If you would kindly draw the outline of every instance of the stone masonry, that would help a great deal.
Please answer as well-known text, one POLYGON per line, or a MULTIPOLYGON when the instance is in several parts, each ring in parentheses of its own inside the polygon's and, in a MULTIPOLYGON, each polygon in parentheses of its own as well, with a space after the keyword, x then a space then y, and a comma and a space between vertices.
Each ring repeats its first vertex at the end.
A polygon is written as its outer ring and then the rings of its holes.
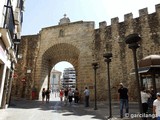
POLYGON ((141 35, 140 47, 137 51, 137 59, 140 60, 144 57, 149 55, 154 54, 160 55, 160 3, 154 7, 156 7, 156 12, 149 14, 146 8, 139 10, 139 17, 134 19, 132 13, 124 15, 124 21, 120 23, 118 18, 111 19, 111 25, 107 26, 107 24, 105 21, 99 23, 99 29, 94 29, 94 22, 85 22, 81 21, 62 24, 60 25, 43 28, 37 35, 31 35, 23 36, 21 42, 20 46, 19 53, 23 57, 18 60, 15 73, 19 76, 13 81, 12 96, 17 97, 22 97, 26 98, 31 99, 31 93, 34 87, 37 92, 37 99, 38 97, 38 93, 41 89, 41 86, 44 80, 48 78, 49 72, 53 66, 59 62, 63 61, 67 61, 71 63, 75 68, 77 75, 77 86, 83 96, 84 86, 88 86, 91 92, 91 99, 94 99, 94 73, 93 69, 91 65, 94 60, 98 61, 99 65, 99 69, 97 71, 97 95, 98 100, 103 100, 107 99, 108 90, 107 86, 107 75, 106 64, 104 61, 103 54, 106 52, 111 51, 113 55, 112 60, 110 64, 110 68, 111 88, 112 99, 117 99, 117 91, 119 83, 122 82, 129 88, 129 92, 130 100, 135 101, 137 96, 137 86, 135 76, 130 74, 134 68, 132 51, 129 49, 124 40, 126 36, 133 33, 137 33, 141 35), (27 73, 27 70, 31 70, 31 73, 27 73), (25 82, 22 81, 25 79, 25 82))

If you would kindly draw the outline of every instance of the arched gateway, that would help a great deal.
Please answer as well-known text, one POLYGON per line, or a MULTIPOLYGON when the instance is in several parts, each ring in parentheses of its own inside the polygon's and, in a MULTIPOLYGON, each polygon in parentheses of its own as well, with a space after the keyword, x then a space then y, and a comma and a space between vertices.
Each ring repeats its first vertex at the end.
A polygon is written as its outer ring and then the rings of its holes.
MULTIPOLYGON (((93 36, 94 34, 94 22, 85 22, 81 21, 73 23, 68 23, 63 20, 67 18, 63 18, 60 22, 60 25, 51 27, 43 28, 38 35, 24 36, 22 38, 21 43, 21 47, 19 53, 22 54, 22 58, 19 60, 23 61, 23 66, 18 66, 17 69, 21 69, 19 67, 25 72, 30 69, 31 73, 24 73, 23 76, 21 72, 21 75, 18 70, 16 71, 18 75, 22 77, 18 79, 25 79, 25 86, 29 87, 27 92, 27 90, 26 89, 25 93, 18 93, 21 94, 25 94, 26 97, 31 97, 29 96, 31 92, 29 89, 32 89, 33 87, 39 92, 43 83, 45 79, 48 79, 49 73, 54 66, 55 65, 59 62, 63 61, 67 61, 71 63, 74 67, 76 71, 77 86, 81 92, 83 91, 85 86, 89 87, 92 91, 94 83, 93 80, 93 69, 91 65, 93 61, 92 50, 92 46, 94 38, 93 36)), ((22 84, 24 84, 23 81, 22 84)), ((93 94, 92 92, 90 93, 93 94)))
MULTIPOLYGON (((49 72, 53 66, 59 62, 63 61, 67 61, 71 63, 74 67, 76 71, 77 82, 77 86, 82 95, 86 85, 90 89, 91 93, 91 99, 94 99, 94 71, 92 67, 93 60, 96 60, 99 64, 99 68, 97 71, 97 100, 103 100, 108 98, 107 95, 108 91, 107 70, 106 64, 103 56, 104 52, 111 52, 113 55, 110 65, 110 71, 111 91, 112 99, 117 99, 117 90, 121 81, 129 90, 130 102, 131 100, 136 101, 137 99, 137 81, 134 75, 131 74, 134 68, 132 51, 128 47, 125 42, 125 37, 131 34, 136 33, 141 36, 140 46, 137 50, 137 59, 138 61, 147 56, 153 54, 160 55, 160 22, 160 3, 156 7, 156 12, 149 14, 146 8, 139 10, 139 17, 134 19, 131 13, 124 15, 124 22, 119 22, 119 18, 111 18, 111 25, 107 26, 107 24, 105 21, 99 23, 99 28, 97 29, 94 28, 94 22, 85 22, 81 21, 75 22, 70 22, 69 18, 63 17, 65 18, 61 19, 59 25, 44 28, 36 35, 31 35, 23 36, 20 44, 18 64, 16 66, 15 73, 15 77, 13 81, 12 96, 16 97, 20 97, 31 98, 33 90, 39 92, 43 82, 49 76, 49 72)), ((36 99, 38 95, 37 93, 36 99)))

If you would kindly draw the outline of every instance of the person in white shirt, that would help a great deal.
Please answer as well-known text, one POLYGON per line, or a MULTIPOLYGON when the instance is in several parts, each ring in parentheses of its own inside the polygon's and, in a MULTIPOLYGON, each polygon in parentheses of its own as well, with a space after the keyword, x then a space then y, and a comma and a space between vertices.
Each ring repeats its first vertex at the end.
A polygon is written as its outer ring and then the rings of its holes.
POLYGON ((90 93, 88 89, 87 88, 86 86, 84 91, 85 99, 85 107, 89 107, 89 97, 90 93))
POLYGON ((72 88, 69 88, 68 95, 69 102, 71 105, 73 94, 73 93, 71 89, 72 88))
POLYGON ((157 118, 157 120, 160 120, 160 93, 158 93, 156 94, 157 98, 157 99, 154 100, 153 105, 153 114, 155 114, 157 118))
MULTIPOLYGON (((148 110, 148 100, 151 96, 151 95, 148 91, 147 93, 144 87, 142 87, 141 93, 141 97, 142 107, 143 113, 145 113, 146 114, 148 110)), ((143 118, 143 120, 147 120, 147 118, 143 118)))

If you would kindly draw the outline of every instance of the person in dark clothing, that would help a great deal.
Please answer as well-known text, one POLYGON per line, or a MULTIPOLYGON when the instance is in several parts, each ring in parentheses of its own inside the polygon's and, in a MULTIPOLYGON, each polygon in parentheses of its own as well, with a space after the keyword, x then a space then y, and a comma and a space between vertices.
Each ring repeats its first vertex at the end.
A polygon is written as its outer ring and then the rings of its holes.
POLYGON ((67 104, 68 100, 68 89, 67 87, 64 91, 64 100, 65 106, 67 104))
POLYGON ((49 102, 50 96, 50 92, 52 92, 48 89, 50 88, 48 88, 45 93, 46 95, 46 102, 49 102))
POLYGON ((118 94, 119 92, 118 97, 120 101, 120 117, 123 118, 123 109, 125 105, 126 113, 127 115, 129 111, 128 100, 128 89, 125 87, 124 87, 123 83, 120 83, 120 88, 118 90, 118 94))
POLYGON ((42 93, 42 103, 44 103, 45 95, 46 95, 45 92, 45 88, 43 88, 42 93))
MULTIPOLYGON (((145 90, 145 87, 142 87, 141 90, 141 98, 142 106, 142 110, 144 114, 147 114, 148 110, 148 101, 151 96, 152 95, 148 92, 150 91, 145 90)), ((143 117, 143 120, 147 120, 147 117, 143 117)))
POLYGON ((68 93, 68 99, 71 106, 73 95, 73 93, 70 87, 68 93))
POLYGON ((79 97, 79 92, 77 87, 74 92, 74 97, 75 103, 78 103, 79 97))

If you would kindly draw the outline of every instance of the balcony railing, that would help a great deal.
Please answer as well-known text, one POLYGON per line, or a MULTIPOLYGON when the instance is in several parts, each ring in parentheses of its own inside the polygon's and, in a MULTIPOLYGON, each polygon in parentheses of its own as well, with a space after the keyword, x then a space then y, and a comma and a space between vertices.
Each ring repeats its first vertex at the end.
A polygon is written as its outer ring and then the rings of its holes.
MULTIPOLYGON (((10 36, 5 38, 7 39, 4 39, 7 48, 10 48, 9 53, 10 51, 11 57, 15 60, 16 60, 18 53, 18 45, 20 42, 20 37, 16 37, 21 35, 18 34, 20 33, 16 33, 15 35, 15 21, 17 21, 13 18, 15 17, 13 11, 12 6, 10 0, 8 0, 7 3, 7 5, 4 5, 5 9, 5 16, 3 28, 4 30, 1 31, 8 30, 5 32, 8 32, 3 34, 7 34, 6 37, 7 35, 10 36), (9 42, 6 42, 7 41, 9 42)), ((21 19, 23 16, 22 17, 19 13, 19 19, 21 19)), ((19 22, 19 26, 22 26, 20 25, 22 21, 20 20, 19 20, 20 24, 19 22)), ((21 11, 22 7, 21 9, 21 6, 19 11, 21 11)), ((18 30, 16 31, 20 32, 18 30)), ((22 1, 24 0, 19 0, 22 1)), ((17 28, 18 29, 18 25, 17 28)))
POLYGON ((14 18, 12 6, 8 5, 5 5, 6 9, 6 14, 4 24, 4 28, 8 29, 10 33, 11 38, 15 37, 14 36, 15 28, 14 18))

